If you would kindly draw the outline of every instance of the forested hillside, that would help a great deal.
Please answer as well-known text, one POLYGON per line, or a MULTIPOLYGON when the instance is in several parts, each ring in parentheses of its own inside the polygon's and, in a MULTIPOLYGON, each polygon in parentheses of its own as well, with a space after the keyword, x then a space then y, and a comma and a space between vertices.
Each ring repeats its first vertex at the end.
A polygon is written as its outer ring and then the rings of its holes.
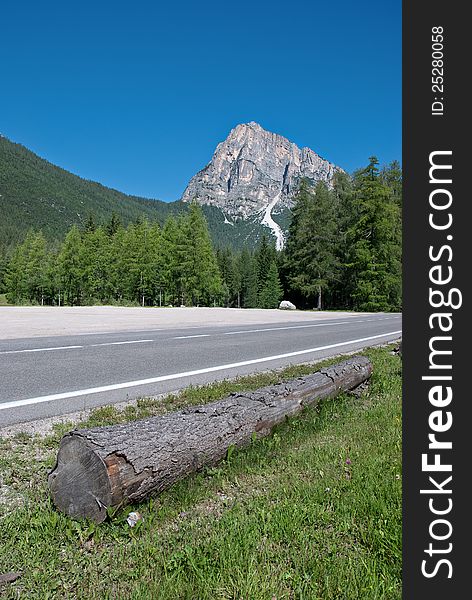
MULTIPOLYGON (((115 214, 125 226, 143 218, 162 225, 169 215, 175 215, 188 211, 188 204, 178 201, 169 203, 128 195, 95 182, 86 180, 48 162, 21 145, 14 143, 0 135, 0 254, 8 254, 15 245, 22 241, 30 228, 40 229, 48 241, 61 240, 73 224, 83 226, 91 215, 97 223, 105 223, 115 214)), ((209 223, 212 240, 217 245, 241 248, 245 245, 253 247, 264 233, 270 234, 257 218, 245 220, 235 219, 228 223, 224 213, 219 207, 204 206, 203 211, 209 223)), ((282 218, 284 226, 289 221, 286 216, 282 218)))
POLYGON ((192 202, 184 213, 168 216, 162 224, 142 218, 126 226, 116 214, 103 224, 89 217, 81 228, 74 224, 61 242, 50 243, 38 228, 31 228, 24 241, 16 246, 11 255, 0 260, 0 285, 12 303, 58 304, 135 303, 151 306, 172 304, 275 308, 283 297, 294 301, 299 307, 384 311, 401 310, 401 169, 397 162, 379 170, 377 158, 372 157, 367 167, 350 176, 338 172, 330 189, 322 181, 313 186, 308 179, 303 180, 296 195, 286 246, 283 251, 276 251, 273 241, 263 234, 255 248, 249 246, 235 250, 222 235, 217 245, 212 240, 203 208, 192 202))
POLYGON ((3 247, 9 247, 23 239, 27 230, 32 227, 42 230, 48 240, 61 239, 73 224, 84 224, 89 215, 93 214, 97 221, 104 221, 110 218, 112 213, 116 213, 124 223, 132 222, 141 217, 163 222, 168 214, 179 210, 180 206, 159 201, 130 196, 97 183, 83 179, 46 161, 24 147, 0 136, 0 242, 3 247))

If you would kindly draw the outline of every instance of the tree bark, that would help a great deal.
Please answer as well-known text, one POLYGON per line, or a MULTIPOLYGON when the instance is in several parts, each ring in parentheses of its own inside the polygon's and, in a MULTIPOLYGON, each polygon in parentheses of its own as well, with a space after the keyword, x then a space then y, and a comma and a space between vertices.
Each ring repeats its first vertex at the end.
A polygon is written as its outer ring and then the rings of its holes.
POLYGON ((87 517, 99 523, 107 517, 107 508, 113 508, 140 501, 163 491, 179 480, 206 465, 214 465, 225 457, 229 446, 240 447, 249 444, 254 433, 259 437, 269 434, 273 427, 301 411, 305 406, 354 388, 369 378, 373 368, 370 361, 363 356, 356 356, 310 375, 247 393, 235 393, 221 400, 200 406, 193 406, 161 416, 119 425, 71 431, 62 438, 55 466, 49 475, 49 485, 54 504, 62 511, 74 518, 87 517))

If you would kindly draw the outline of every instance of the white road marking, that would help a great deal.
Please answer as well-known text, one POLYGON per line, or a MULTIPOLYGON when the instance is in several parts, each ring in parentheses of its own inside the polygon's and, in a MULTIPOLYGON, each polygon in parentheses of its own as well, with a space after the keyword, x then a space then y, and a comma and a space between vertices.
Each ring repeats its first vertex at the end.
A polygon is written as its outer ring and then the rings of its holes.
POLYGON ((27 349, 17 350, 5 351, 1 351, 0 354, 8 354, 27 353, 38 352, 49 351, 62 350, 73 349, 84 348, 80 345, 70 345, 72 346, 54 347, 41 348, 27 349))
POLYGON ((247 330, 241 330, 226 332, 222 335, 235 335, 247 333, 252 333, 270 331, 287 330, 294 329, 309 328, 336 325, 355 324, 365 322, 375 321, 386 320, 390 319, 391 317, 385 318, 378 318, 370 319, 354 320, 350 321, 346 320, 341 322, 333 322, 331 321, 323 323, 310 324, 289 326, 284 326, 278 327, 257 329, 247 330))
POLYGON ((117 345, 134 344, 141 343, 152 342, 155 340, 149 339, 146 339, 142 340, 121 341, 117 342, 111 342, 92 344, 87 347, 109 346, 117 345))
MULTIPOLYGON (((388 320, 395 318, 401 318, 398 316, 385 317, 353 320, 346 319, 338 322, 329 321, 322 323, 284 326, 278 327, 244 330, 240 330, 228 332, 218 332, 211 334, 198 334, 172 337, 166 339, 185 339, 200 338, 221 335, 239 335, 247 333, 257 333, 261 332, 308 328, 361 323, 366 322, 388 320)), ((56 347, 49 347, 28 349, 4 351, 0 351, 0 355, 8 354, 29 353, 36 352, 86 348, 91 347, 122 345, 141 343, 148 343, 156 341, 151 339, 143 340, 131 340, 112 342, 108 342, 84 345, 75 345, 56 347)), ((99 332, 94 333, 88 333, 78 334, 77 337, 88 335, 95 335, 106 334, 99 332)), ((165 331, 165 329, 150 329, 140 331, 165 331)), ((139 329, 138 330, 130 333, 139 333, 139 329)))
POLYGON ((75 337, 95 335, 114 335, 131 334, 152 331, 163 331, 163 328, 149 328, 140 330, 108 331, 88 332, 72 334, 75 337))
POLYGON ((206 337, 210 337, 210 334, 198 334, 198 335, 180 336, 174 337, 170 339, 184 339, 197 338, 206 337))
POLYGON ((63 350, 74 349, 81 349, 89 347, 104 346, 108 346, 128 344, 132 344, 148 342, 152 342, 155 340, 147 339, 145 340, 135 340, 129 341, 111 342, 92 344, 86 346, 82 345, 76 345, 57 347, 51 347, 28 349, 5 351, 0 351, 0 355, 7 354, 29 353, 36 352, 43 352, 63 350))
POLYGON ((0 410, 4 410, 24 406, 58 400, 135 387, 171 380, 230 369, 245 366, 308 354, 324 350, 341 347, 399 334, 403 331, 399 330, 376 335, 318 347, 276 355, 200 369, 145 379, 126 382, 79 390, 48 395, 32 398, 0 403, 0 410))
POLYGON ((229 332, 226 332, 222 335, 235 335, 239 334, 260 332, 293 329, 308 328, 332 325, 345 324, 340 322, 332 322, 330 323, 313 324, 305 325, 289 326, 269 328, 258 329, 248 330, 241 330, 229 332))

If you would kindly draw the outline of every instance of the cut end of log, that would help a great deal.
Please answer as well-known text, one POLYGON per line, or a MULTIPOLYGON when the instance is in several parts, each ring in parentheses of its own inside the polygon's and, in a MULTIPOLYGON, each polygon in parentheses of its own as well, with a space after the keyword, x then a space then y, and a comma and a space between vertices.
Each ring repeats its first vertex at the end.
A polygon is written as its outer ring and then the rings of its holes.
POLYGON ((104 521, 107 515, 107 507, 112 505, 112 491, 107 466, 100 456, 94 452, 87 441, 78 436, 66 435, 61 441, 56 465, 49 475, 48 481, 53 501, 57 508, 66 514, 75 518, 83 518, 87 517, 98 523, 104 521))

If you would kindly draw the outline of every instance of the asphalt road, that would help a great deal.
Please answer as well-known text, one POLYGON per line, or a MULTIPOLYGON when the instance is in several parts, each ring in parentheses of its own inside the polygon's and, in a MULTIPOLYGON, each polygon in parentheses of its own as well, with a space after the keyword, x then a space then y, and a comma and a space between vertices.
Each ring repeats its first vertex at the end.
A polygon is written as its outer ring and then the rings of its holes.
POLYGON ((191 384, 195 385, 326 357, 397 339, 401 336, 401 315, 370 314, 338 318, 334 315, 318 320, 308 319, 295 322, 282 321, 278 323, 186 326, 167 328, 152 328, 136 331, 92 332, 69 335, 39 336, 0 340, 0 427, 22 422, 74 412, 138 397, 173 391, 191 384))

